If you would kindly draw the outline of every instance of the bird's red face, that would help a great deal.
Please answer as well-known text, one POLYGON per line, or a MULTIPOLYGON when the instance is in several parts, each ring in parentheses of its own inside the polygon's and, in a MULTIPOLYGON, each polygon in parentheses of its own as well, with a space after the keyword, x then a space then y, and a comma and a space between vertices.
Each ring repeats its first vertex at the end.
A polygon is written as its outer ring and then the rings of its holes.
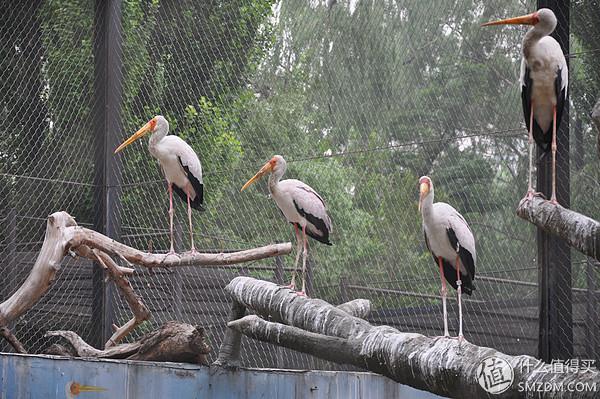
POLYGON ((277 166, 278 162, 278 160, 277 156, 275 156, 269 160, 255 175, 244 184, 240 191, 244 190, 264 175, 269 173, 273 171, 277 166))
POLYGON ((419 179, 419 188, 420 194, 419 201, 419 205, 418 207, 420 212, 421 208, 423 199, 428 195, 430 191, 432 186, 432 182, 430 178, 428 176, 424 176, 419 179))
POLYGON ((540 20, 538 11, 527 15, 495 21, 488 22, 481 25, 482 26, 507 25, 508 24, 533 25, 536 25, 540 20))
POLYGON ((151 132, 154 132, 157 123, 157 119, 158 118, 154 117, 135 133, 121 144, 114 152, 115 154, 121 151, 126 147, 138 139, 151 132))

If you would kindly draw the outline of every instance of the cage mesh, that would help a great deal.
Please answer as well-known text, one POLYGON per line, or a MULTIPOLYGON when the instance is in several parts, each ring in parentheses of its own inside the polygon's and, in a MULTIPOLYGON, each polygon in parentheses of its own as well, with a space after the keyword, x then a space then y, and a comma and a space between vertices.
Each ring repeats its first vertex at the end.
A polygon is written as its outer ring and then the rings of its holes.
MULTIPOLYGON (((538 355, 539 295, 535 228, 515 215, 515 209, 527 188, 527 136, 521 108, 518 78, 523 27, 479 28, 483 21, 532 12, 537 3, 465 0, 420 2, 370 1, 299 1, 241 0, 204 2, 159 0, 151 2, 123 1, 118 49, 122 53, 120 122, 119 141, 126 138, 157 113, 169 119, 171 132, 185 139, 197 152, 203 164, 206 212, 193 214, 195 246, 203 251, 231 251, 295 239, 292 227, 283 220, 263 182, 240 194, 239 189, 273 154, 282 154, 288 162, 286 177, 303 180, 325 197, 334 223, 333 247, 309 242, 311 295, 337 304, 356 298, 370 298, 374 308, 369 321, 429 335, 442 334, 439 274, 425 246, 417 204, 419 175, 431 175, 437 200, 450 203, 466 217, 477 240, 476 292, 464 300, 465 335, 469 341, 511 354, 538 355)), ((97 210, 94 156, 94 30, 104 22, 95 18, 94 1, 39 1, 3 7, 4 23, 0 30, 0 113, 0 263, 3 271, 2 298, 6 300, 27 277, 43 241, 46 215, 65 209, 83 226, 94 227, 97 210)), ((238 274, 287 283, 294 260, 294 255, 225 267, 190 267, 150 272, 140 268, 131 280, 134 288, 151 310, 152 319, 138 327, 128 339, 133 339, 173 318, 206 327, 214 359, 225 330, 229 305, 223 287, 238 274)), ((595 146, 597 132, 589 116, 600 86, 599 16, 594 2, 572 1, 570 9, 569 90, 571 208, 597 219, 600 215, 600 165, 595 146)), ((121 242, 146 251, 165 252, 169 246, 168 193, 159 165, 147 151, 147 140, 141 140, 118 155, 123 167, 113 172, 119 183, 119 207, 110 211, 120 220, 121 242)), ((93 262, 66 258, 54 284, 46 296, 11 327, 29 350, 39 353, 50 343, 42 335, 49 329, 71 329, 90 341, 99 333, 92 317, 92 298, 100 293, 92 288, 93 262)), ((597 358, 597 264, 575 251, 570 251, 572 288, 553 297, 572 310, 572 331, 560 331, 558 339, 573 342, 575 357, 597 358)), ((242 364, 259 367, 340 368, 303 354, 245 339, 242 364)), ((190 250, 185 204, 175 198, 176 250, 190 250)), ((109 292, 117 325, 130 319, 130 309, 115 289, 109 292)), ((449 305, 451 334, 457 333, 457 309, 452 290, 449 305)))

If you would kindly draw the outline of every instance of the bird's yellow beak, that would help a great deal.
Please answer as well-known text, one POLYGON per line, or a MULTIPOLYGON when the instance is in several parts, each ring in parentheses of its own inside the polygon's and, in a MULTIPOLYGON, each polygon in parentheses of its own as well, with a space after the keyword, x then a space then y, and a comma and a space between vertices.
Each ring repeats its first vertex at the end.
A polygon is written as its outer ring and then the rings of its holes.
POLYGON ((244 184, 240 191, 244 190, 264 175, 272 171, 273 167, 273 165, 271 161, 269 161, 250 179, 244 184))
POLYGON ((106 391, 106 389, 101 387, 90 385, 81 385, 75 382, 73 382, 70 386, 70 393, 75 396, 78 395, 83 392, 102 392, 106 391))
POLYGON ((482 26, 505 25, 510 24, 533 25, 540 21, 537 12, 535 12, 530 14, 522 16, 495 21, 488 22, 481 25, 482 26))
POLYGON ((121 144, 114 152, 114 154, 115 154, 121 151, 126 147, 138 139, 142 137, 153 130, 156 122, 153 119, 147 123, 135 133, 121 144))
POLYGON ((421 183, 420 186, 420 195, 418 207, 419 211, 421 210, 422 204, 423 199, 426 197, 429 192, 429 185, 426 183, 421 183))

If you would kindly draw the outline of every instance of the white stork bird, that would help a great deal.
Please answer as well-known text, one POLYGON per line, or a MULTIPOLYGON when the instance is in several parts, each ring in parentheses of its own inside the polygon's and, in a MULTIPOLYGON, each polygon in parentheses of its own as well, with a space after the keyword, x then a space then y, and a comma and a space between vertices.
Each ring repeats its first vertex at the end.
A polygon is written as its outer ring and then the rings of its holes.
POLYGON ((448 204, 441 202, 434 203, 434 190, 432 181, 428 176, 424 176, 419 179, 420 189, 419 209, 422 214, 423 228, 426 245, 439 267, 442 286, 441 294, 442 298, 444 321, 444 336, 449 336, 448 329, 446 298, 447 294, 446 281, 457 290, 459 310, 459 340, 463 338, 462 321, 462 307, 461 296, 463 291, 470 296, 475 289, 473 282, 475 275, 476 254, 474 237, 464 217, 448 204))
POLYGON ((173 189, 187 203, 191 245, 191 253, 196 252, 194 245, 192 225, 191 208, 203 211, 203 181, 201 164, 198 157, 190 145, 179 137, 172 135, 167 135, 169 130, 169 122, 162 116, 158 115, 153 118, 117 148, 114 153, 116 154, 135 141, 148 133, 152 133, 149 142, 149 151, 159 162, 168 184, 169 200, 170 234, 170 254, 174 254, 173 239, 173 189))
POLYGON ((294 225, 297 243, 297 252, 290 287, 295 290, 296 269, 299 259, 301 246, 303 245, 302 290, 298 294, 305 294, 305 277, 307 250, 307 235, 324 244, 332 245, 328 237, 332 230, 332 223, 323 199, 316 191, 306 184, 296 179, 280 180, 286 170, 286 162, 282 156, 276 155, 267 162, 252 178, 245 183, 241 190, 242 191, 264 175, 270 172, 268 186, 272 197, 288 222, 294 225))
POLYGON ((549 9, 543 8, 533 13, 523 16, 485 23, 481 26, 512 24, 521 24, 534 26, 525 34, 522 44, 523 55, 520 76, 522 103, 525 121, 529 134, 529 180, 527 197, 531 198, 534 193, 532 186, 532 149, 534 140, 545 152, 552 151, 552 189, 551 202, 556 204, 556 133, 560 123, 567 95, 568 81, 568 70, 567 63, 559 43, 553 38, 549 36, 555 29, 557 25, 556 15, 549 9))

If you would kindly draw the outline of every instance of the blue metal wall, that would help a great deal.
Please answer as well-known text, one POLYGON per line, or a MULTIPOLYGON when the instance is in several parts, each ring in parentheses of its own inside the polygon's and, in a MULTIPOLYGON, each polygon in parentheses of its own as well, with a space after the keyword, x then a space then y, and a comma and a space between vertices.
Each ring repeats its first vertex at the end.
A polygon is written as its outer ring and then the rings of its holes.
POLYGON ((92 385, 104 388, 105 392, 83 392, 75 397, 82 399, 110 398, 115 399, 170 399, 200 398, 205 399, 257 399, 261 398, 302 399, 370 399, 375 398, 432 399, 440 397, 398 384, 384 377, 369 373, 355 372, 307 371, 259 369, 243 369, 232 371, 184 364, 105 360, 91 360, 73 359, 51 356, 0 354, 1 395, 1 399, 62 399, 67 397, 66 388, 73 381, 83 385, 92 385))

